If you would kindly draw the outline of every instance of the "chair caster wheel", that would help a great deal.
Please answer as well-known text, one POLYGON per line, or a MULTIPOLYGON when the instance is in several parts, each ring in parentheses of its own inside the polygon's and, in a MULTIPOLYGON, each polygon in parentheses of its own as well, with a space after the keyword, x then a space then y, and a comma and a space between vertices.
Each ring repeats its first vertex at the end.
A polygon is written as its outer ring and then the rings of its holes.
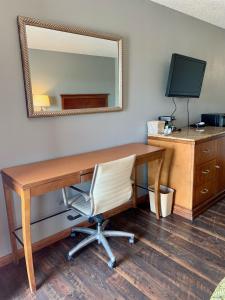
POLYGON ((68 254, 66 256, 67 261, 72 261, 73 259, 73 257, 68 254))
POLYGON ((135 238, 133 237, 131 238, 129 238, 129 242, 130 244, 134 244, 135 242, 135 238))
POLYGON ((76 237, 76 233, 75 232, 71 232, 70 236, 71 238, 75 238, 76 237))
POLYGON ((109 261, 108 264, 109 268, 112 269, 116 267, 116 260, 112 261, 109 261))

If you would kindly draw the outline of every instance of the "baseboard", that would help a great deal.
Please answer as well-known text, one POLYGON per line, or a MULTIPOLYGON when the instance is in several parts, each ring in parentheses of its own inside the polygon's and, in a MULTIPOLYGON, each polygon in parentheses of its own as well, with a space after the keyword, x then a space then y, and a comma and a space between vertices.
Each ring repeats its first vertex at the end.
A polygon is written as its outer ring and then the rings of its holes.
POLYGON ((138 198, 136 202, 138 206, 139 205, 149 203, 149 195, 147 194, 144 195, 138 198))
POLYGON ((0 268, 11 263, 12 261, 12 254, 10 254, 0 257, 0 268))
POLYGON ((194 208, 193 209, 193 218, 196 217, 207 209, 220 200, 224 199, 225 197, 225 191, 223 191, 221 192, 215 196, 209 199, 203 203, 200 204, 194 208))
POLYGON ((173 213, 181 216, 187 219, 192 220, 196 217, 202 213, 214 204, 220 200, 224 199, 225 197, 225 191, 222 191, 222 192, 202 203, 201 203, 192 209, 188 209, 175 204, 174 206, 173 213))
MULTIPOLYGON (((33 244, 32 247, 32 251, 35 252, 41 249, 59 241, 69 236, 71 232, 71 228, 69 228, 65 230, 57 233, 33 244)), ((132 207, 132 203, 131 201, 127 203, 108 212, 104 214, 105 218, 108 218, 132 207)), ((8 255, 0 257, 0 267, 6 266, 7 265, 13 262, 13 257, 12 253, 8 254, 8 255)), ((18 249, 18 257, 19 259, 23 257, 24 257, 24 253, 23 249, 18 249)), ((86 222, 82 222, 79 226, 83 226, 86 227, 90 226, 90 223, 86 222)), ((139 205, 139 201, 144 201, 138 198, 137 202, 139 205)), ((143 197, 139 198, 142 199, 142 198, 143 197)))
MULTIPOLYGON (((190 220, 194 219, 193 218, 192 210, 187 209, 178 205, 174 205, 173 208, 173 209, 172 213, 176 214, 190 220)), ((148 194, 147 194, 143 196, 138 198, 137 200, 137 204, 144 204, 149 203, 149 198, 148 194)))
MULTIPOLYGON (((69 236, 71 231, 71 229, 70 228, 55 234, 42 240, 37 242, 32 245, 32 249, 34 253, 35 252, 56 242, 69 236)), ((0 258, 0 267, 2 267, 10 263, 12 263, 13 259, 12 253, 5 256, 1 257, 0 258)), ((18 257, 20 260, 23 256, 24 258, 24 253, 23 248, 19 249, 18 250, 18 257)), ((85 226, 88 224, 81 224, 81 225, 85 226)))
POLYGON ((185 208, 181 206, 175 204, 173 208, 173 213, 177 215, 181 216, 189 220, 193 220, 193 214, 192 210, 185 208))

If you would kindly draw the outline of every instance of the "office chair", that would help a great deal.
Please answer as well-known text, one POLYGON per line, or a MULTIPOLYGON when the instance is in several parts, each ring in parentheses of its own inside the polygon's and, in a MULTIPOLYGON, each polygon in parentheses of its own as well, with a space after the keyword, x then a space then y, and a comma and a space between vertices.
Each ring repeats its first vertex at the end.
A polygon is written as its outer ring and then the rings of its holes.
MULTIPOLYGON (((79 193, 79 194, 72 198, 68 199, 65 188, 62 191, 64 202, 67 208, 69 208, 84 216, 88 217, 90 222, 97 222, 97 229, 73 227, 72 233, 78 232, 90 235, 84 239, 69 251, 66 259, 71 260, 73 255, 78 251, 92 242, 96 241, 100 244, 102 244, 109 258, 108 266, 113 269, 116 265, 116 259, 112 252, 107 240, 106 237, 126 237, 129 239, 129 243, 134 243, 135 234, 121 231, 104 230, 108 222, 104 220, 102 213, 111 210, 127 202, 131 199, 133 189, 132 186, 131 175, 135 160, 135 154, 121 159, 99 164, 95 166, 94 172, 89 193, 86 192, 74 186, 69 187, 71 188, 79 193)), ((73 219, 73 216, 68 216, 69 221, 73 219)))

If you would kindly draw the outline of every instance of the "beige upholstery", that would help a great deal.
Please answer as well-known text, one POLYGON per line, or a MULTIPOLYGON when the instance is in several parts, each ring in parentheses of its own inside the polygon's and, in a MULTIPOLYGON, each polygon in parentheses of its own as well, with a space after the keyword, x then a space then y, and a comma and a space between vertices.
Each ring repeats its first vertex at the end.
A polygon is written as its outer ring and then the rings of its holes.
POLYGON ((80 198, 75 197, 71 199, 69 199, 68 204, 72 206, 74 208, 79 211, 83 214, 88 215, 88 216, 92 214, 91 203, 90 201, 86 201, 82 198, 84 197, 78 197, 80 198))
POLYGON ((96 166, 95 172, 90 193, 93 203, 93 215, 95 215, 108 211, 125 203, 129 201, 132 195, 132 188, 131 175, 135 159, 135 154, 134 155, 110 162, 100 164, 96 166))
MULTIPOLYGON (((89 194, 77 187, 71 186, 70 188, 78 192, 79 194, 71 199, 67 199, 65 188, 61 190, 63 195, 65 205, 70 209, 92 218, 93 220, 97 222, 97 229, 73 227, 72 231, 73 233, 77 232, 89 234, 89 236, 73 247, 69 252, 66 259, 70 260, 74 254, 87 245, 97 240, 99 244, 102 244, 110 259, 107 265, 113 269, 116 265, 116 259, 112 252, 107 240, 106 237, 125 237, 129 239, 129 243, 134 243, 134 234, 129 232, 109 230, 105 230, 106 224, 101 214, 119 206, 127 202, 131 199, 133 189, 132 184, 131 175, 136 156, 132 155, 121 159, 97 165, 96 164, 89 194)), ((71 220, 75 220, 73 216, 66 217, 71 220)))
POLYGON ((103 213, 119 206, 129 201, 132 195, 133 190, 132 185, 131 175, 135 160, 136 156, 132 155, 127 157, 109 162, 96 165, 93 177, 89 194, 77 188, 73 187, 76 190, 81 193, 78 197, 76 196, 71 199, 67 199, 65 189, 63 189, 64 201, 66 205, 72 207, 77 210, 82 214, 89 216, 94 216, 103 213))

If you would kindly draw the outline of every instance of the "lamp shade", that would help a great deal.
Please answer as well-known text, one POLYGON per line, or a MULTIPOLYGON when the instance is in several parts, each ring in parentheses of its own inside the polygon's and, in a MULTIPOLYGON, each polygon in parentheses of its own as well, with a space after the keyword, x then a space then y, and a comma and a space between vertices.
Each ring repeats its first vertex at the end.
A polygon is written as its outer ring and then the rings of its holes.
POLYGON ((33 105, 37 107, 49 107, 50 105, 50 99, 48 95, 33 95, 33 105))

